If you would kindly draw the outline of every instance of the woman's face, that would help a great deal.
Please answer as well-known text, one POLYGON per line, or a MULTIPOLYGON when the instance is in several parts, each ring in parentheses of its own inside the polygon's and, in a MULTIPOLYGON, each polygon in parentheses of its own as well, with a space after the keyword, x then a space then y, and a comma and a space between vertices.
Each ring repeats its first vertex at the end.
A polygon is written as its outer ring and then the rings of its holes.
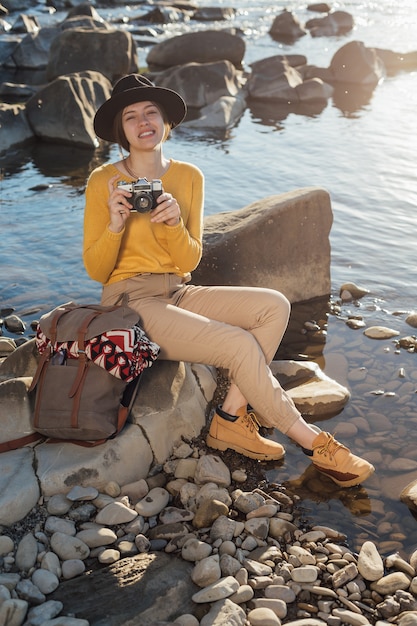
POLYGON ((161 110, 157 105, 150 101, 144 101, 131 104, 124 108, 122 112, 122 126, 127 140, 131 148, 133 147, 143 150, 149 150, 154 148, 162 142, 166 137, 166 125, 161 110))

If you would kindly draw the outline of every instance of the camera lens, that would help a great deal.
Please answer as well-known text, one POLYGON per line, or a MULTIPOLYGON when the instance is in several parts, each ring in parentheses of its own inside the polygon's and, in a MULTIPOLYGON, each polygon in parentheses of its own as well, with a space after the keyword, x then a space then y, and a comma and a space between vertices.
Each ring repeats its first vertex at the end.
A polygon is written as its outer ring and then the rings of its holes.
POLYGON ((141 192, 136 194, 134 201, 134 207, 136 211, 144 213, 151 210, 153 205, 153 199, 152 195, 145 193, 141 192))

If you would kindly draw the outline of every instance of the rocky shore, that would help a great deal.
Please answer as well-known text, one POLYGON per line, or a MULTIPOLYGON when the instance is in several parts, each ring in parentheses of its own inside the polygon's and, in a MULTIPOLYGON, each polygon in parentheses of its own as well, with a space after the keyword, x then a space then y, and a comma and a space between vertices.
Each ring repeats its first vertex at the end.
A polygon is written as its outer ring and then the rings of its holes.
MULTIPOLYGON (((329 515, 328 524, 312 523, 305 514, 297 488, 268 480, 268 464, 257 463, 232 452, 216 454, 205 445, 206 426, 197 438, 182 438, 164 463, 154 465, 147 477, 124 485, 111 479, 100 489, 79 484, 62 493, 40 497, 36 506, 22 520, 0 529, 0 624, 7 626, 172 626, 270 626, 288 624, 299 626, 352 626, 394 624, 409 626, 417 625, 417 549, 406 557, 395 550, 381 552, 370 531, 359 546, 352 547, 351 539, 329 515)), ((341 287, 340 316, 344 305, 367 294, 351 284, 341 287)), ((364 335, 376 339, 397 337, 399 333, 392 328, 367 325, 364 335)), ((345 316, 349 333, 366 325, 361 315, 345 316)), ((313 333, 318 343, 323 331, 318 324, 304 323, 305 332, 313 333)), ((220 401, 227 382, 220 377, 212 403, 220 401)), ((18 333, 19 318, 10 313, 7 329, 18 333)), ((398 346, 409 353, 415 347, 398 338, 398 346)), ((411 313, 406 320, 412 327, 417 321, 411 313)), ((320 480, 312 475, 309 485, 320 480)), ((327 485, 321 482, 321 490, 326 493, 327 485)))
POLYGON ((417 550, 406 560, 395 553, 383 558, 372 541, 365 541, 358 554, 350 549, 347 537, 330 526, 306 526, 297 507, 297 499, 289 497, 283 486, 263 483, 261 469, 256 463, 230 453, 220 457, 207 450, 202 438, 178 445, 170 459, 147 478, 128 485, 109 482, 100 494, 95 488, 75 486, 69 492, 43 499, 37 508, 24 520, 0 533, 0 623, 9 626, 91 626, 95 625, 188 626, 274 626, 286 623, 295 626, 395 624, 409 626, 417 623, 417 550))

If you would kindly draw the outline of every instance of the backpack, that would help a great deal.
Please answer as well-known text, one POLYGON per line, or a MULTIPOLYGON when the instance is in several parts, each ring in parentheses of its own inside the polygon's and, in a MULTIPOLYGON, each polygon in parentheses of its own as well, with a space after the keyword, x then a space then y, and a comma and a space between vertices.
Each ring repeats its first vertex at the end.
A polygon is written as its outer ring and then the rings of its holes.
POLYGON ((145 368, 150 367, 159 354, 160 349, 158 345, 150 341, 139 324, 139 315, 132 309, 125 306, 79 305, 71 301, 54 309, 40 318, 36 334, 36 342, 40 358, 29 392, 33 402, 32 425, 35 433, 11 442, 0 443, 0 451, 15 449, 38 439, 47 438, 48 442, 67 441, 86 446, 98 445, 115 436, 121 431, 126 422, 137 393, 141 373, 145 368))

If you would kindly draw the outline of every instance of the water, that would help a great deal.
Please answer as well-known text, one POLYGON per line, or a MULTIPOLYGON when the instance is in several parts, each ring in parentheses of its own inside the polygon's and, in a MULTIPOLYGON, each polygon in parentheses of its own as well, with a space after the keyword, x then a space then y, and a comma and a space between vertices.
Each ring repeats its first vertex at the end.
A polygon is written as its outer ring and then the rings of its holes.
MULTIPOLYGON (((327 330, 326 343, 285 347, 289 353, 304 354, 317 361, 328 375, 347 385, 353 396, 341 414, 326 421, 326 428, 332 431, 363 418, 371 428, 369 433, 345 434, 342 441, 373 459, 378 474, 365 487, 343 493, 331 486, 315 491, 314 478, 301 484, 296 479, 307 466, 291 443, 284 463, 268 472, 270 480, 285 480, 302 498, 308 520, 338 524, 355 543, 370 537, 384 550, 398 549, 406 554, 417 547, 417 521, 398 497, 402 488, 417 477, 417 470, 392 470, 394 458, 414 458, 417 439, 415 424, 417 377, 414 354, 398 349, 392 341, 379 342, 366 339, 360 331, 351 331, 344 322, 348 314, 362 314, 368 325, 381 324, 394 328, 403 336, 415 332, 405 323, 406 312, 416 308, 417 268, 415 250, 416 209, 417 73, 413 71, 386 78, 370 96, 354 103, 334 98, 323 108, 304 114, 293 110, 263 115, 257 107, 248 107, 236 125, 225 132, 195 132, 180 126, 166 146, 166 155, 196 163, 206 174, 206 214, 236 210, 260 198, 308 186, 325 187, 331 195, 334 219, 331 235, 332 302, 337 300, 341 283, 354 282, 371 290, 369 295, 356 305, 345 304, 340 315, 332 315, 327 301, 314 304, 302 312, 306 319, 318 319, 327 330), (367 372, 364 380, 356 380, 358 370, 367 372), (404 381, 397 376, 402 366, 407 374, 404 381), (379 388, 385 395, 373 395, 379 388)), ((0 204, 1 262, 0 307, 11 305, 28 322, 41 312, 67 300, 98 301, 101 289, 87 277, 81 259, 84 190, 87 174, 99 163, 119 158, 116 147, 91 153, 62 146, 40 144, 1 156, 0 204)), ((334 3, 334 8, 350 12, 355 17, 355 30, 344 37, 302 38, 291 46, 282 45, 269 38, 268 31, 275 15, 285 7, 294 12, 302 24, 314 15, 296 0, 271 4, 264 1, 238 0, 236 18, 229 23, 243 28, 246 44, 245 64, 279 53, 305 54, 309 63, 327 67, 335 51, 352 39, 368 45, 406 53, 416 48, 417 6, 413 0, 393 3, 388 0, 356 0, 334 3)), ((143 7, 98 10, 105 19, 145 12, 143 7)), ((43 26, 65 16, 49 15, 39 8, 38 18, 43 26)), ((170 36, 189 29, 189 25, 170 25, 170 36)), ((139 46, 138 55, 143 67, 148 48, 139 46)), ((192 28, 207 28, 213 25, 192 23, 192 28)))

